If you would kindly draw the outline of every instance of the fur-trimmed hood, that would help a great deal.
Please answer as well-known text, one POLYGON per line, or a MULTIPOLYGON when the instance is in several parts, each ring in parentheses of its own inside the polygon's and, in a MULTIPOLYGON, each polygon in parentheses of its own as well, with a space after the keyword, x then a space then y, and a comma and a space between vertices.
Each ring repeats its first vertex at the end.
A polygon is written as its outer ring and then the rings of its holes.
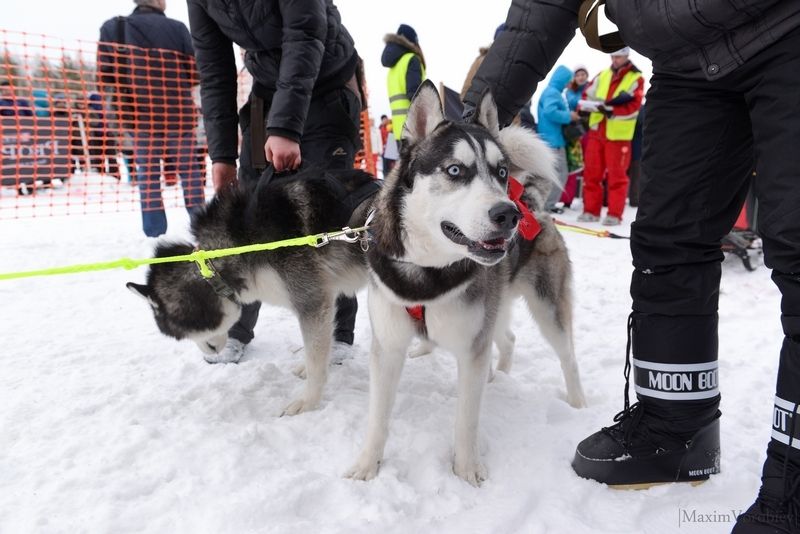
POLYGON ((381 60, 384 67, 389 68, 393 67, 397 62, 401 56, 409 52, 413 52, 419 57, 423 67, 426 67, 425 59, 422 51, 419 45, 415 44, 405 37, 395 33, 385 34, 384 41, 386 45, 383 51, 381 60))

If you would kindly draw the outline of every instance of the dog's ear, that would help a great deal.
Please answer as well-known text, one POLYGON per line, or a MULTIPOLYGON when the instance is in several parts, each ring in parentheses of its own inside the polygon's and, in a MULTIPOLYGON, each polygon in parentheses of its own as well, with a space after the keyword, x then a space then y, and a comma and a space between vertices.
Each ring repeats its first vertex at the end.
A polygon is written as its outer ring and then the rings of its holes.
POLYGON ((150 287, 146 285, 138 284, 130 282, 125 285, 131 292, 147 301, 149 305, 155 309, 157 309, 158 305, 152 297, 152 291, 150 287))
POLYGON ((433 82, 426 80, 418 89, 412 100, 402 134, 403 141, 413 145, 431 133, 438 124, 445 120, 439 94, 433 82))
POLYGON ((500 133, 497 107, 491 92, 487 89, 483 94, 475 112, 472 118, 473 121, 489 130, 495 137, 500 133))

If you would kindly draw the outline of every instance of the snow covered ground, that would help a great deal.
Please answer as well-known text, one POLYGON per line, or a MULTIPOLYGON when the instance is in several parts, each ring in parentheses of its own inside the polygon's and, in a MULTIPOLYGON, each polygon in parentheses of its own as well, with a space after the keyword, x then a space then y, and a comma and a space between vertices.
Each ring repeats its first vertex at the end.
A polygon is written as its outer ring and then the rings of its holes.
MULTIPOLYGON (((569 467, 575 445, 621 410, 630 264, 629 242, 564 232, 574 264, 576 303, 576 347, 590 407, 578 411, 566 405, 559 364, 520 304, 515 314, 516 360, 510 376, 500 374, 487 388, 481 419, 480 448, 490 479, 475 489, 454 476, 451 469, 455 391, 455 360, 445 353, 408 361, 401 381, 384 462, 377 478, 367 483, 342 479, 364 439, 367 407, 369 326, 361 293, 354 359, 333 370, 319 410, 281 419, 280 410, 303 385, 291 372, 301 341, 295 321, 286 310, 264 306, 250 352, 239 365, 207 365, 192 344, 161 337, 146 306, 123 287, 126 281, 143 281, 145 269, 0 282, 0 326, 2 333, 0 380, 0 534, 43 533, 497 533, 729 533, 733 514, 749 505, 757 492, 760 469, 769 434, 780 341, 779 296, 765 267, 749 274, 736 259, 724 264, 721 297, 720 372, 723 395, 723 473, 701 486, 670 485, 643 491, 617 491, 577 477, 569 467)), ((139 213, 0 220, 0 272, 149 255, 150 245, 141 237, 139 213)), ((186 212, 170 209, 170 238, 186 235, 186 212)), ((577 213, 569 210, 562 219, 573 223, 577 213)))

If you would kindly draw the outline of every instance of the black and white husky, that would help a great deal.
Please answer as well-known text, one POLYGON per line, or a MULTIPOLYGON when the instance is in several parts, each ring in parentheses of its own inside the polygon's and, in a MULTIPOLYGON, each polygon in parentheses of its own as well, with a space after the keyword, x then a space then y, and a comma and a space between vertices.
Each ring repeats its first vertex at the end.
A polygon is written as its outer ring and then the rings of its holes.
POLYGON ((585 404, 573 347, 570 263, 565 245, 549 216, 536 214, 542 230, 533 242, 521 239, 516 230, 520 214, 506 192, 510 174, 526 184, 525 202, 534 209, 541 207, 554 178, 552 153, 532 132, 513 126, 499 132, 496 106, 488 93, 479 105, 473 123, 465 124, 444 120, 438 93, 432 83, 425 81, 412 102, 403 134, 403 154, 377 197, 371 226, 372 240, 368 253, 370 271, 368 304, 373 336, 370 360, 370 394, 367 436, 360 456, 345 476, 366 480, 376 476, 388 434, 389 419, 403 366, 411 339, 420 335, 455 354, 458 366, 458 398, 455 427, 454 473, 475 486, 487 477, 476 447, 481 396, 490 373, 492 341, 501 349, 500 369, 508 371, 514 340, 508 329, 512 302, 521 295, 548 342, 558 354, 566 383, 568 403, 577 408, 585 404), (425 311, 413 317, 409 310, 422 305, 425 311))
MULTIPOLYGON (((333 338, 335 299, 340 293, 351 295, 367 283, 367 265, 365 256, 358 244, 333 241, 322 248, 294 247, 227 257, 213 260, 214 277, 210 282, 202 277, 196 264, 190 263, 169 263, 152 265, 145 285, 129 283, 128 288, 148 300, 161 333, 179 339, 191 339, 205 353, 216 353, 224 347, 229 329, 240 317, 242 304, 259 301, 287 307, 297 315, 305 348, 305 366, 306 386, 301 396, 286 407, 284 414, 292 415, 317 407, 327 378, 328 360, 333 338)), ((243 189, 229 191, 216 196, 192 221, 191 227, 198 249, 210 250, 269 242, 332 231, 348 226, 355 228, 363 226, 377 186, 371 176, 359 171, 321 171, 311 168, 289 178, 277 178, 267 183, 262 181, 254 192, 243 189)), ((190 254, 196 246, 188 243, 159 244, 155 257, 190 254)))

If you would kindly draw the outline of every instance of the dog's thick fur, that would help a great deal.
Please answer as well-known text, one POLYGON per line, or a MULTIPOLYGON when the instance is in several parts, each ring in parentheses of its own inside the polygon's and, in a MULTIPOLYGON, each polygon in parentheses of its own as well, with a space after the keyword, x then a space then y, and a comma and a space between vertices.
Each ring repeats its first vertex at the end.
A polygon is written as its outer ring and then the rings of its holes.
MULTIPOLYGON (((341 293, 352 295, 367 283, 367 265, 365 255, 357 244, 333 242, 317 250, 308 246, 285 248, 212 260, 220 278, 236 293, 232 299, 220 296, 200 274, 197 265, 190 263, 169 263, 153 265, 148 274, 146 285, 129 283, 128 287, 149 301, 160 332, 177 339, 190 338, 205 353, 219 352, 226 343, 228 330, 240 317, 242 303, 261 301, 286 307, 292 310, 298 318, 305 348, 306 387, 302 396, 289 404, 284 413, 290 415, 315 408, 318 404, 327 378, 328 360, 332 342, 336 298, 341 293)), ((373 177, 359 171, 330 171, 326 173, 312 168, 289 178, 277 178, 268 183, 263 182, 253 191, 243 189, 227 191, 215 197, 192 221, 192 232, 199 248, 209 250, 276 241, 340 229, 345 226, 356 228, 364 225, 371 198, 361 201, 353 212, 340 204, 342 187, 347 194, 370 186, 373 177)), ((192 253, 195 245, 188 243, 158 245, 156 258, 192 253)))
POLYGON ((566 246, 550 218, 539 211, 536 216, 543 229, 535 241, 525 241, 516 234, 515 208, 506 195, 509 172, 526 184, 525 201, 534 209, 541 208, 554 178, 552 153, 532 132, 513 126, 499 132, 496 107, 490 95, 485 96, 476 112, 476 119, 471 125, 445 121, 437 91, 431 82, 425 82, 412 102, 403 134, 404 147, 400 159, 377 197, 371 231, 374 238, 368 253, 370 270, 369 309, 373 334, 370 362, 370 402, 367 435, 362 452, 346 476, 366 480, 376 476, 388 434, 389 418, 409 344, 416 334, 426 335, 432 342, 456 354, 458 366, 458 399, 455 429, 454 473, 475 486, 487 477, 477 450, 478 420, 483 389, 490 372, 492 340, 500 348, 499 370, 509 370, 514 339, 509 330, 510 309, 515 298, 522 295, 542 332, 560 358, 567 388, 567 401, 576 408, 585 404, 573 347, 572 322, 571 271, 566 246), (411 317, 405 308, 425 305, 424 327, 411 317))

